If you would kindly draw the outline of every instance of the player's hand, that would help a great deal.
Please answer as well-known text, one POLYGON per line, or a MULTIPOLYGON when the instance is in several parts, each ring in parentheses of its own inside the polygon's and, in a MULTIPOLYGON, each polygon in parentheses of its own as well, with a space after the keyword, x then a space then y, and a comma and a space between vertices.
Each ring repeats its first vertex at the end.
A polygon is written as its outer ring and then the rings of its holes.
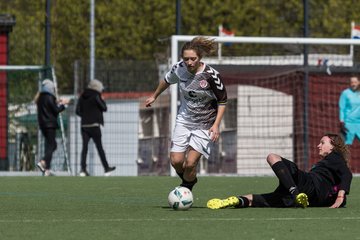
POLYGON ((344 197, 337 197, 335 203, 331 206, 328 208, 339 208, 343 202, 344 201, 344 197))
POLYGON ((146 99, 145 104, 146 107, 151 107, 151 105, 154 101, 155 103, 155 98, 153 97, 148 97, 150 98, 146 99))
POLYGON ((215 142, 219 139, 220 135, 219 128, 217 126, 213 126, 209 129, 209 133, 211 141, 215 142))

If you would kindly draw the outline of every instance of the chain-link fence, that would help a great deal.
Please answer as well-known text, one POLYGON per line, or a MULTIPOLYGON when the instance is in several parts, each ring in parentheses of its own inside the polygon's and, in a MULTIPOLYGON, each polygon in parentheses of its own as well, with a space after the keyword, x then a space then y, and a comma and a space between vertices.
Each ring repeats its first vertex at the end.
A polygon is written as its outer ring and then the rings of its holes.
MULTIPOLYGON (((302 69, 291 67, 256 67, 229 65, 213 65, 221 74, 228 93, 228 102, 226 112, 221 127, 221 137, 209 159, 202 159, 198 171, 204 174, 233 174, 248 175, 271 174, 265 160, 266 155, 270 152, 275 152, 295 161, 304 169, 311 166, 317 159, 317 151, 314 147, 309 150, 309 161, 305 157, 304 140, 305 134, 303 130, 304 118, 304 74, 302 69)), ((97 61, 96 78, 104 82, 105 88, 103 95, 109 109, 104 114, 105 125, 102 129, 102 139, 107 159, 110 165, 118 167, 113 175, 170 175, 169 150, 171 132, 170 125, 170 91, 165 91, 151 108, 145 108, 144 100, 153 92, 169 65, 165 64, 160 66, 154 62, 119 61, 103 62, 97 61)), ((33 102, 33 98, 38 90, 38 85, 42 77, 40 71, 7 71, 6 75, 8 83, 8 95, 7 163, 3 169, 13 171, 35 171, 34 164, 40 159, 43 143, 39 135, 36 114, 36 108, 33 102)), ((330 75, 321 71, 309 71, 309 138, 310 146, 317 146, 318 136, 328 131, 338 131, 338 98, 341 91, 349 86, 346 79, 357 69, 351 68, 338 69, 330 75)), ((80 161, 82 145, 80 119, 75 113, 78 95, 86 88, 88 81, 86 64, 76 63, 74 69, 74 93, 66 97, 74 99, 62 115, 70 165, 73 175, 80 173, 80 161)), ((95 145, 90 143, 87 159, 90 175, 99 176, 104 173, 95 145)), ((66 165, 60 131, 58 131, 58 148, 54 154, 52 167, 56 171, 65 171, 66 165)), ((355 141, 351 148, 351 165, 354 172, 360 172, 359 142, 355 141)))

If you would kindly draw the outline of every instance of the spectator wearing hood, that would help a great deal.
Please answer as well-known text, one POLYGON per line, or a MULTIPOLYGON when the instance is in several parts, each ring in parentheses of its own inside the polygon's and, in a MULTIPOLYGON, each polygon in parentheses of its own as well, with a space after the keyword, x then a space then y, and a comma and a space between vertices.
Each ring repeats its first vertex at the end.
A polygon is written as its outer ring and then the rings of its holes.
POLYGON ((39 127, 45 139, 45 151, 44 155, 41 159, 37 164, 37 166, 42 172, 46 176, 51 176, 52 174, 50 171, 51 167, 51 163, 53 154, 57 147, 56 138, 56 130, 59 126, 57 119, 60 112, 61 112, 65 109, 65 105, 69 103, 69 99, 61 99, 57 100, 55 93, 55 86, 53 82, 49 79, 45 79, 42 83, 40 92, 36 95, 35 101, 37 105, 37 114, 39 127))
POLYGON ((103 149, 101 137, 102 137, 100 125, 104 125, 103 112, 107 111, 107 106, 105 102, 102 98, 101 94, 104 88, 102 83, 98 80, 94 79, 89 82, 88 86, 81 95, 79 99, 78 103, 76 107, 76 113, 81 119, 81 133, 83 142, 81 156, 81 167, 80 176, 89 176, 87 169, 86 159, 87 157, 89 139, 93 139, 99 155, 102 164, 104 168, 105 176, 109 176, 111 172, 115 170, 115 167, 110 167, 107 161, 104 149, 103 149))

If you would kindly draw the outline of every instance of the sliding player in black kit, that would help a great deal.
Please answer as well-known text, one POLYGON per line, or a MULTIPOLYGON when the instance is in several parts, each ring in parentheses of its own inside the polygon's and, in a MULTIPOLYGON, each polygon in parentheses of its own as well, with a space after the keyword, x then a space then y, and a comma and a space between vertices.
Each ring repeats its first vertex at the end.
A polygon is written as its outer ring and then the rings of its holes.
POLYGON ((326 207, 335 208, 344 207, 346 203, 346 196, 350 191, 350 187, 352 179, 352 174, 347 163, 348 149, 341 136, 334 134, 325 134, 321 139, 318 147, 321 160, 315 164, 309 172, 299 170, 296 164, 276 154, 268 154, 267 161, 275 173, 279 180, 279 185, 273 192, 264 194, 251 194, 238 196, 232 196, 225 199, 212 199, 207 202, 207 207, 211 209, 218 209, 230 207, 240 208, 249 207, 309 207, 326 207))

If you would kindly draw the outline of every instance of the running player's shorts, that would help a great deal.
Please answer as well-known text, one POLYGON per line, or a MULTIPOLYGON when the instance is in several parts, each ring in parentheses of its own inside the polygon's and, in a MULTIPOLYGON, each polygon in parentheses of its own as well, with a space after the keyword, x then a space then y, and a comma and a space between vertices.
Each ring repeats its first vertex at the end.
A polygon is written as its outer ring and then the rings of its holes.
POLYGON ((173 136, 171 142, 171 152, 186 152, 189 146, 190 146, 198 152, 201 153, 208 160, 213 144, 210 137, 209 130, 197 129, 193 127, 185 126, 177 122, 174 129, 173 136))

